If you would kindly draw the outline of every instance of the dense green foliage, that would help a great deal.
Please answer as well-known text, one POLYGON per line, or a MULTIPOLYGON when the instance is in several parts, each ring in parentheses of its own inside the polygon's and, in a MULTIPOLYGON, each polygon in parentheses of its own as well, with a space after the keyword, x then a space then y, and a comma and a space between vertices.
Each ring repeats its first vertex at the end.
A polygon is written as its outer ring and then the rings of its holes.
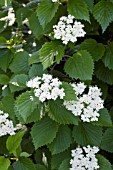
POLYGON ((71 157, 71 150, 75 149, 78 145, 83 146, 98 146, 100 150, 97 156, 98 162, 100 167, 99 170, 112 170, 113 164, 113 108, 113 0, 59 0, 60 3, 53 3, 52 0, 0 0, 0 109, 9 114, 9 119, 13 121, 15 127, 17 123, 23 125, 21 130, 17 130, 15 135, 12 136, 8 135, 0 137, 0 170, 69 170, 70 166, 69 164, 71 157), (104 108, 99 111, 100 116, 98 121, 90 122, 82 122, 78 116, 74 116, 71 112, 64 107, 62 99, 52 100, 47 100, 44 102, 40 102, 37 97, 33 95, 33 90, 26 86, 27 81, 37 76, 41 76, 45 73, 49 74, 59 78, 65 91, 65 95, 64 100, 77 100, 73 88, 69 83, 78 82, 84 82, 87 86, 96 85, 101 89, 104 102, 104 108), (69 42, 66 46, 63 44, 61 40, 56 40, 53 35, 53 25, 57 24, 61 16, 68 16, 69 13, 74 16, 76 20, 84 24, 85 36, 78 38, 76 43, 69 42), (13 7, 16 20, 13 25, 9 25, 8 22, 2 19, 8 15, 8 8, 13 7))

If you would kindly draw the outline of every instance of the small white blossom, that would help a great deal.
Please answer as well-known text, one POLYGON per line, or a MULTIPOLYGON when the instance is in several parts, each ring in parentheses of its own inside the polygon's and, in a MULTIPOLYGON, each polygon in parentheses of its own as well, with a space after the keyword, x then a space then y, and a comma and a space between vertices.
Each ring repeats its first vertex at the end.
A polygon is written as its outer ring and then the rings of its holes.
POLYGON ((59 0, 52 0, 52 2, 59 2, 59 0))
POLYGON ((70 162, 71 166, 70 170, 97 170, 99 168, 98 161, 96 157, 96 153, 99 151, 98 147, 94 146, 95 147, 91 147, 88 145, 87 147, 79 148, 81 147, 75 148, 77 149, 71 151, 72 160, 71 158, 70 162))
POLYGON ((13 8, 9 8, 8 12, 8 16, 1 18, 0 21, 6 21, 7 22, 8 20, 8 26, 12 26, 14 23, 16 19, 15 16, 13 8))
POLYGON ((43 74, 42 78, 40 77, 36 77, 27 82, 26 83, 27 86, 34 89, 34 95, 39 98, 40 101, 43 102, 47 99, 48 100, 56 100, 59 96, 60 100, 61 98, 62 100, 65 95, 64 89, 60 87, 62 85, 62 81, 61 83, 58 78, 53 78, 52 75, 47 74, 43 74))
POLYGON ((14 128, 13 123, 12 121, 7 119, 9 115, 8 114, 3 112, 3 111, 0 110, 0 136, 3 136, 8 134, 13 135, 15 134, 15 130, 16 130, 18 129, 14 128))
POLYGON ((86 93, 85 94, 86 85, 83 84, 85 83, 80 83, 76 84, 72 84, 72 86, 74 90, 77 97, 77 99, 76 101, 72 100, 74 101, 64 101, 64 106, 65 106, 67 110, 69 110, 76 116, 80 116, 81 120, 84 122, 98 121, 99 115, 100 117, 99 110, 103 108, 104 106, 103 107, 104 102, 101 98, 102 93, 101 93, 100 89, 96 86, 91 86, 89 87, 89 91, 86 93))
POLYGON ((77 37, 85 37, 83 36, 87 33, 83 30, 84 25, 79 22, 75 21, 75 20, 74 16, 69 15, 66 17, 67 16, 62 16, 59 21, 58 24, 53 26, 54 36, 55 39, 61 39, 63 43, 63 44, 67 44, 69 41, 73 42, 73 43, 77 41, 77 37))

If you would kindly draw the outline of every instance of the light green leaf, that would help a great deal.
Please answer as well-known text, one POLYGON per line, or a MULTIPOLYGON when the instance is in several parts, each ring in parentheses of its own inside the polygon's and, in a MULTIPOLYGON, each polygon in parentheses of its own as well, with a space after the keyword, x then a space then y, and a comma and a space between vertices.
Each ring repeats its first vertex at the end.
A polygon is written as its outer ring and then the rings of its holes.
POLYGON ((70 158, 64 160, 63 161, 60 165, 58 169, 59 170, 65 170, 63 169, 68 170, 70 169, 70 158))
POLYGON ((17 52, 15 55, 14 59, 10 65, 10 67, 8 67, 12 70, 11 71, 17 74, 20 73, 26 73, 27 72, 29 68, 28 63, 29 54, 25 51, 21 52, 17 52))
POLYGON ((95 66, 95 70, 94 73, 99 80, 101 80, 106 83, 112 85, 113 83, 113 70, 109 70, 107 67, 106 68, 102 62, 98 62, 95 66))
POLYGON ((7 148, 9 151, 9 153, 11 153, 15 152, 18 147, 19 147, 22 140, 22 138, 24 134, 24 132, 19 132, 15 134, 16 135, 10 136, 8 138, 6 144, 7 148))
POLYGON ((1 85, 5 85, 8 84, 9 80, 9 77, 8 76, 4 74, 0 74, 0 83, 1 85))
POLYGON ((63 125, 61 125, 58 130, 56 137, 53 141, 53 142, 48 145, 49 148, 52 154, 57 154, 64 151, 64 150, 68 149, 68 148, 72 142, 71 131, 66 124, 65 126, 63 125))
POLYGON ((49 101, 48 110, 48 114, 52 119, 61 124, 73 124, 78 125, 78 122, 79 120, 77 116, 73 116, 75 115, 71 113, 73 112, 67 110, 65 107, 64 105, 63 107, 63 102, 61 100, 51 101, 53 100, 49 101))
POLYGON ((63 99, 66 100, 77 100, 75 93, 75 91, 74 91, 72 86, 66 82, 62 82, 62 86, 64 89, 65 95, 63 99))
POLYGON ((53 42, 48 42, 43 45, 39 52, 40 57, 39 58, 41 63, 42 61, 43 68, 45 69, 53 64, 54 58, 55 56, 56 58, 56 60, 58 64, 64 55, 64 53, 65 47, 58 42, 56 41, 51 41, 53 42))
POLYGON ((99 112, 100 115, 98 121, 93 122, 93 124, 101 126, 106 126, 107 127, 112 126, 112 121, 109 113, 108 112, 108 111, 105 107, 103 110, 102 108, 99 112))
POLYGON ((98 21, 102 28, 103 33, 109 25, 113 20, 113 11, 112 13, 113 9, 113 3, 112 3, 108 1, 102 0, 98 2, 94 7, 93 11, 93 15, 97 21, 98 21))
POLYGON ((43 33, 43 31, 42 27, 39 22, 38 18, 34 12, 29 19, 29 24, 30 28, 34 35, 37 39, 40 39, 43 33))
POLYGON ((11 160, 4 158, 4 156, 0 156, 0 169, 3 170, 8 170, 8 168, 10 165, 10 161, 11 160))
POLYGON ((110 162, 103 156, 98 154, 96 156, 97 160, 98 158, 98 163, 100 167, 99 168, 98 170, 112 170, 110 162))
POLYGON ((36 170, 34 163, 28 158, 22 157, 20 157, 18 161, 15 161, 13 165, 14 169, 15 170, 36 170))
POLYGON ((102 149, 109 152, 113 153, 113 128, 108 128, 105 132, 102 139, 101 148, 102 149))
POLYGON ((91 39, 86 39, 82 44, 81 42, 80 49, 83 50, 87 50, 91 55, 94 61, 97 61, 102 58, 103 54, 104 56, 105 49, 104 45, 96 42, 96 40, 89 38, 91 39))
POLYGON ((17 98, 15 104, 15 110, 16 114, 18 114, 22 117, 25 122, 26 122, 27 119, 32 113, 36 107, 39 101, 38 102, 38 98, 34 98, 33 95, 34 94, 30 91, 25 91, 27 92, 23 93, 18 97, 17 98), (33 100, 30 98, 33 97, 33 100))
POLYGON ((97 126, 92 125, 88 123, 81 123, 77 126, 74 126, 73 132, 73 136, 76 142, 81 145, 84 146, 91 145, 96 146, 100 146, 101 141, 102 137, 102 128, 97 126))
POLYGON ((11 92, 19 91, 24 89, 25 87, 26 89, 26 83, 28 80, 28 76, 24 74, 18 74, 16 75, 11 79, 9 83, 11 84, 9 85, 10 87, 11 92))
POLYGON ((52 20, 55 15, 56 11, 57 12, 59 5, 58 3, 54 3, 50 0, 46 0, 45 2, 45 0, 39 4, 37 9, 37 13, 39 20, 39 21, 43 28, 45 28, 46 25, 52 20), (50 16, 50 12, 51 10, 51 14, 50 16))
POLYGON ((54 121, 47 117, 42 118, 39 122, 38 122, 33 125, 31 132, 31 134, 35 148, 36 149, 42 146, 52 142, 56 136, 57 131, 58 129, 57 125, 54 121))
POLYGON ((40 62, 39 57, 39 51, 37 51, 33 53, 30 57, 28 61, 29 63, 29 65, 36 63, 39 63, 40 62))
POLYGON ((108 68, 113 70, 113 42, 111 42, 107 47, 106 45, 106 50, 105 54, 103 58, 103 61, 106 67, 108 67, 108 68))
POLYGON ((70 77, 78 79, 76 78, 79 78, 81 80, 91 80, 92 78, 93 71, 94 67, 94 64, 91 56, 86 50, 82 50, 78 52, 68 59, 65 64, 64 69, 67 74, 69 74, 70 77))
POLYGON ((88 21, 89 21, 89 16, 88 7, 85 1, 83 0, 68 0, 68 12, 72 15, 77 19, 82 19, 88 21))

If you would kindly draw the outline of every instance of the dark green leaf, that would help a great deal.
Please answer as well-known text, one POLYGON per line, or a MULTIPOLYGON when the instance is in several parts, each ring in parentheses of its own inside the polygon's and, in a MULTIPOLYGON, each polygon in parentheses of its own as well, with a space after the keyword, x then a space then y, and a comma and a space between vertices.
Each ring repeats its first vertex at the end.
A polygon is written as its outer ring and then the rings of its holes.
POLYGON ((86 39, 82 44, 81 42, 80 49, 82 50, 86 50, 91 54, 94 61, 98 61, 101 57, 102 59, 103 54, 104 56, 105 49, 104 45, 96 42, 96 40, 92 39, 86 39))
POLYGON ((54 3, 50 0, 46 0, 46 1, 41 2, 38 7, 37 9, 37 13, 39 20, 39 21, 43 28, 45 28, 46 25, 52 20, 55 15, 56 11, 57 12, 59 4, 58 3, 54 3), (51 14, 50 16, 50 12, 51 10, 51 14))
POLYGON ((109 2, 109 1, 102 0, 100 1, 95 5, 93 10, 93 14, 96 20, 98 21, 102 28, 103 32, 104 32, 109 25, 113 20, 113 11, 112 13, 113 9, 113 3, 109 2))
POLYGON ((59 170, 65 170, 63 169, 68 170, 70 169, 70 158, 64 160, 63 161, 60 165, 58 169, 59 170))
POLYGON ((8 84, 9 80, 8 76, 4 74, 0 74, 0 83, 1 85, 5 85, 8 84))
POLYGON ((74 126, 73 132, 73 136, 76 142, 81 145, 84 146, 90 145, 95 146, 100 146, 101 141, 102 137, 102 128, 97 126, 92 125, 88 123, 81 123, 77 126, 74 126))
POLYGON ((64 150, 68 149, 68 148, 72 142, 71 131, 66 124, 64 127, 63 125, 59 127, 56 137, 51 144, 48 145, 49 148, 52 154, 57 154, 64 151, 64 150))
POLYGON ((36 170, 35 166, 32 161, 28 158, 22 157, 20 157, 18 161, 14 162, 14 166, 13 164, 14 170, 36 170))
POLYGON ((43 75, 43 73, 44 73, 42 64, 38 63, 40 64, 33 64, 29 70, 29 76, 32 80, 33 77, 39 76, 39 77, 43 75))
POLYGON ((108 128, 105 132, 102 139, 101 148, 106 151, 113 153, 113 128, 108 128))
POLYGON ((98 154, 96 156, 97 160, 98 158, 98 163, 100 167, 99 168, 98 170, 112 170, 110 162, 103 156, 98 154))
POLYGON ((85 1, 83 0, 74 0, 76 1, 72 0, 69 0, 68 3, 68 11, 71 15, 75 16, 76 19, 81 19, 89 21, 89 14, 87 5, 85 1))
POLYGON ((45 117, 38 122, 33 125, 31 132, 31 134, 35 148, 36 149, 42 146, 52 142, 56 136, 56 135, 58 128, 56 123, 49 118, 47 117, 45 117))
POLYGON ((91 56, 86 50, 82 50, 78 52, 68 59, 65 64, 64 69, 67 74, 69 74, 70 77, 78 79, 76 78, 79 78, 81 80, 91 80, 92 78, 93 71, 94 67, 94 64, 91 56))
POLYGON ((53 100, 49 101, 49 105, 48 108, 49 106, 48 110, 49 108, 48 114, 52 119, 61 124, 73 124, 77 125, 79 120, 78 117, 74 116, 71 111, 68 111, 63 105, 62 101, 61 100, 51 101, 53 100))
POLYGON ((30 57, 28 61, 29 63, 29 65, 36 63, 39 63, 40 62, 39 57, 39 51, 37 51, 33 53, 30 57))
POLYGON ((26 73, 27 72, 29 68, 28 63, 29 54, 25 51, 21 52, 17 52, 15 55, 14 59, 10 65, 10 67, 11 71, 17 74, 20 73, 26 73))

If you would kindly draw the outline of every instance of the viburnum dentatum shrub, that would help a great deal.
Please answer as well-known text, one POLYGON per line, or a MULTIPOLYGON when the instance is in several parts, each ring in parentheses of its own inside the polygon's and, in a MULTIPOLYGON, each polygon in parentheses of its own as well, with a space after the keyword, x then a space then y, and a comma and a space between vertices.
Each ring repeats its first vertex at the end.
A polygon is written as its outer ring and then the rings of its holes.
POLYGON ((113 0, 36 0, 1 0, 0 3, 0 147, 0 170, 112 170, 113 168, 113 112, 113 0))

